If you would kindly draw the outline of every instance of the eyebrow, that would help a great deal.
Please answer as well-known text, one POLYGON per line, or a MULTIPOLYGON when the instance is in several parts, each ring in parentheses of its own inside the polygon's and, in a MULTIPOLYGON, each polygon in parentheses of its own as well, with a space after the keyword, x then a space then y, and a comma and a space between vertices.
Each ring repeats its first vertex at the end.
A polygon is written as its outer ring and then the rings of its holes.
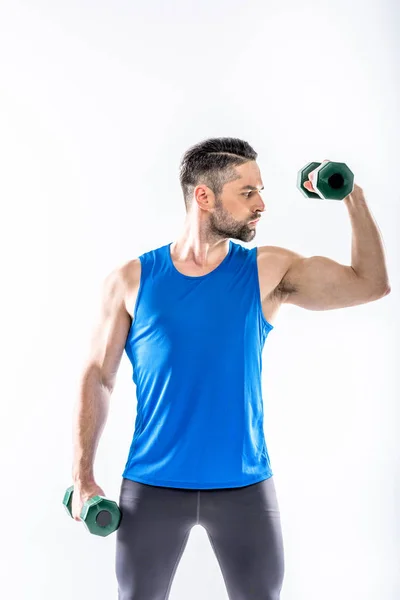
MULTIPOLYGON (((258 189, 259 188, 249 185, 247 185, 240 188, 240 191, 245 190, 257 191, 258 189)), ((260 191, 264 190, 264 186, 258 190, 260 191)))

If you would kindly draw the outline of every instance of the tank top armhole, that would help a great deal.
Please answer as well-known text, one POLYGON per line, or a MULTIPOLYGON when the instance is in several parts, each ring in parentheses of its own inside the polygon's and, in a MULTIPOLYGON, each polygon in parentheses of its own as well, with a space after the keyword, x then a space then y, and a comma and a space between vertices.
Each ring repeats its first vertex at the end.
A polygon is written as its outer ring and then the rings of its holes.
POLYGON ((256 284, 257 303, 260 317, 263 324, 268 330, 268 333, 275 327, 267 321, 264 316, 262 307, 260 286, 258 268, 257 259, 257 255, 258 249, 254 247, 253 262, 253 271, 256 284))
POLYGON ((145 274, 146 257, 142 254, 139 258, 141 265, 141 269, 139 286, 135 303, 134 308, 132 315, 133 314, 132 324, 133 324, 136 318, 137 310, 142 293, 145 274))

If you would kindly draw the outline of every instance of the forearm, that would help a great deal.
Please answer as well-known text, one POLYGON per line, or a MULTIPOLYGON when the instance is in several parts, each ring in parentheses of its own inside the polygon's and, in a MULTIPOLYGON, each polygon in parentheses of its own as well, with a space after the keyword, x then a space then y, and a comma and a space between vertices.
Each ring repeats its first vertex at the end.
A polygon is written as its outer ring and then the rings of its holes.
POLYGON ((102 383, 97 369, 89 369, 84 372, 80 384, 79 397, 74 412, 73 435, 73 462, 72 475, 74 483, 94 482, 94 462, 95 456, 101 435, 105 426, 109 410, 111 392, 102 383))
POLYGON ((352 229, 352 249, 351 266, 357 275, 371 282, 372 286, 384 291, 390 288, 389 278, 387 270, 383 242, 379 229, 369 209, 364 195, 362 189, 355 185, 353 193, 346 197, 344 201, 349 212, 352 229))

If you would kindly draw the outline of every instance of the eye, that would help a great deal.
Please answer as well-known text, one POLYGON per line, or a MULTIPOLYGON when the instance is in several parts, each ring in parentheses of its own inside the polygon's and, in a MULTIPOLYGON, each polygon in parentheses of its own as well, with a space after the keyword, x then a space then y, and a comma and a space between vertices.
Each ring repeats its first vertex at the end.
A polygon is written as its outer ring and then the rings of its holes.
POLYGON ((247 199, 252 192, 251 191, 247 193, 245 193, 245 197, 246 195, 247 199))

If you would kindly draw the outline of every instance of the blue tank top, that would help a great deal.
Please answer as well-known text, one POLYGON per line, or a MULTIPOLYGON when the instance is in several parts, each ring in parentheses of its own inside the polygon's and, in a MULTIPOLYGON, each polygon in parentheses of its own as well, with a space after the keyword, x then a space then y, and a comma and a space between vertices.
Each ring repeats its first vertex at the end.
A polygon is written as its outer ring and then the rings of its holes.
POLYGON ((134 435, 123 474, 124 478, 154 486, 195 489, 235 488, 250 485, 269 478, 273 475, 264 437, 262 391, 261 387, 262 353, 265 341, 273 326, 266 321, 262 313, 257 264, 257 248, 249 249, 230 241, 228 254, 219 266, 204 276, 193 277, 180 273, 172 263, 169 244, 141 255, 141 279, 125 350, 133 368, 133 380, 136 385, 137 407, 134 435))

